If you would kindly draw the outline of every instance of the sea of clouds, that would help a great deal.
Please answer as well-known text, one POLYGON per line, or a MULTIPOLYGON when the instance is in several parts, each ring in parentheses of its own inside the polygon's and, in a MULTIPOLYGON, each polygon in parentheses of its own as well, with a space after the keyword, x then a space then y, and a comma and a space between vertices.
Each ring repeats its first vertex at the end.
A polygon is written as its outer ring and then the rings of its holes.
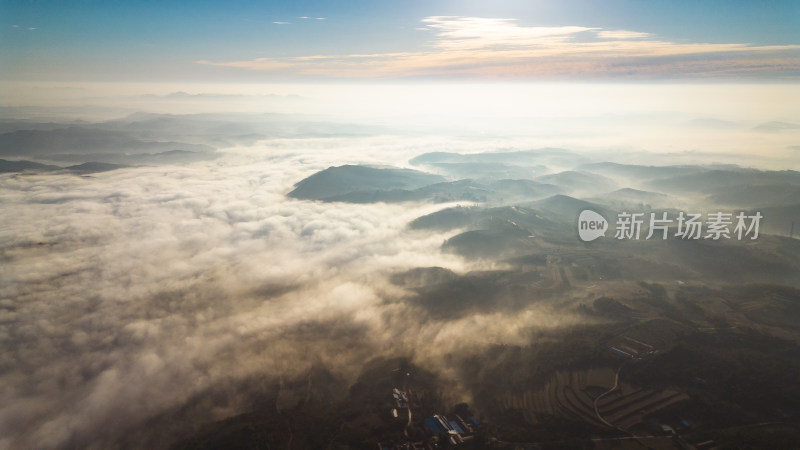
POLYGON ((423 308, 400 300, 408 293, 387 281, 389 274, 415 267, 443 266, 458 272, 488 268, 439 251, 442 243, 450 235, 408 230, 407 223, 447 205, 421 204, 344 204, 294 200, 286 197, 294 183, 328 166, 349 163, 404 164, 410 157, 435 148, 456 145, 431 138, 372 137, 270 140, 256 145, 223 150, 219 159, 180 166, 135 167, 83 176, 59 173, 0 175, 0 258, 0 448, 107 447, 208 390, 224 391, 223 399, 210 405, 196 420, 204 421, 220 419, 246 410, 250 393, 238 383, 254 377, 293 377, 317 365, 352 381, 366 360, 378 356, 408 356, 447 377, 447 368, 437 361, 460 347, 478 348, 495 343, 525 343, 533 329, 561 325, 578 319, 553 315, 537 306, 508 316, 500 311, 446 320, 427 317, 423 308))

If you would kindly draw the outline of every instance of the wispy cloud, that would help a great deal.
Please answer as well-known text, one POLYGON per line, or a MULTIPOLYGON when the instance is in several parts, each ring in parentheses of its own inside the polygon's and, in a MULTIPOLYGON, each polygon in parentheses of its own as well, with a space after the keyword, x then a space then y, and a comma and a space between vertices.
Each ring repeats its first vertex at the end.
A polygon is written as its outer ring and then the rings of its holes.
POLYGON ((291 24, 291 22, 277 21, 273 21, 272 23, 274 24, 283 25, 291 24))
POLYGON ((603 30, 598 32, 597 31, 597 36, 602 39, 632 39, 647 38, 651 36, 651 33, 646 33, 633 31, 623 30, 603 30))
POLYGON ((274 71, 274 70, 290 68, 296 66, 295 62, 278 59, 268 58, 256 58, 256 59, 245 61, 222 63, 218 63, 202 60, 196 62, 200 64, 234 67, 256 70, 274 71))
POLYGON ((554 27, 522 27, 515 24, 513 19, 500 19, 468 17, 440 16, 433 16, 421 20, 427 27, 438 31, 437 40, 432 44, 436 47, 447 50, 470 50, 477 49, 522 48, 530 46, 539 47, 552 45, 566 42, 573 34, 595 30, 591 28, 572 26, 554 27))
POLYGON ((522 26, 515 19, 448 16, 431 16, 423 19, 420 29, 433 32, 433 36, 422 51, 369 54, 316 55, 223 62, 197 61, 204 64, 271 71, 283 74, 359 78, 425 76, 460 76, 530 78, 638 77, 649 78, 736 76, 776 76, 796 78, 800 75, 800 45, 781 45, 761 46, 743 43, 707 43, 677 42, 655 38, 652 34, 633 30, 616 30, 597 27, 568 26, 552 27, 522 26))

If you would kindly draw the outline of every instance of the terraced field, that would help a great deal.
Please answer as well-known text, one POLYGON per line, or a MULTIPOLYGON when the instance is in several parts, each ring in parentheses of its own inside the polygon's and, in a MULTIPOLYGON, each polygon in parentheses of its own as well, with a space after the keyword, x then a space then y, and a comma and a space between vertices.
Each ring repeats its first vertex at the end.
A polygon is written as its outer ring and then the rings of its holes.
MULTIPOLYGON (((540 415, 553 415, 589 423, 600 426, 606 426, 594 412, 594 400, 614 386, 615 372, 610 368, 598 368, 581 371, 558 371, 541 389, 527 390, 519 394, 508 393, 498 399, 501 410, 518 412, 528 423, 537 424, 540 415)), ((666 407, 689 398, 686 394, 671 390, 645 389, 622 383, 618 389, 600 399, 598 406, 601 416, 608 422, 622 429, 627 429, 643 421, 646 416, 666 407)))
POLYGON ((675 403, 690 399, 687 395, 678 391, 668 390, 638 389, 629 385, 622 384, 621 388, 602 398, 598 403, 599 412, 605 420, 625 430, 643 421, 646 416, 675 403))

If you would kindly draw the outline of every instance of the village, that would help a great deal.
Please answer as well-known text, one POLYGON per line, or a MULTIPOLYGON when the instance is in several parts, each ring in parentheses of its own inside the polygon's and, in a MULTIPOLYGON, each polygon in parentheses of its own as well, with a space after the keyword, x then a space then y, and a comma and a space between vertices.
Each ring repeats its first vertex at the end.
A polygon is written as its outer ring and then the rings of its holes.
POLYGON ((407 420, 403 433, 403 438, 397 443, 390 445, 379 445, 383 450, 405 450, 450 448, 473 442, 481 423, 475 416, 469 416, 466 420, 456 413, 446 415, 437 413, 428 417, 420 418, 413 412, 419 409, 419 403, 415 401, 414 392, 409 386, 404 389, 393 387, 391 395, 391 406, 389 413, 392 419, 398 421, 407 420), (410 439, 408 429, 413 425, 422 425, 428 435, 425 439, 410 439))

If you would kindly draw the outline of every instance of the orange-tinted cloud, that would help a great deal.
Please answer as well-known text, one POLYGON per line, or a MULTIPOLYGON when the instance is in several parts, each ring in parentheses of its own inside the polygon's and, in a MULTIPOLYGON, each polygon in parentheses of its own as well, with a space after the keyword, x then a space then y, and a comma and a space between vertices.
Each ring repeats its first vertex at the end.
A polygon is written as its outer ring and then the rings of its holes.
POLYGON ((443 16, 432 16, 423 19, 421 31, 433 31, 433 37, 423 51, 368 54, 318 55, 273 58, 260 57, 250 60, 220 62, 196 61, 202 64, 266 71, 277 74, 305 75, 329 77, 364 78, 431 76, 445 75, 482 77, 541 78, 611 77, 622 76, 644 78, 695 77, 754 75, 795 78, 800 74, 800 45, 761 46, 738 43, 690 43, 661 40, 646 32, 572 26, 552 27, 528 27, 518 25, 514 19, 443 16))

